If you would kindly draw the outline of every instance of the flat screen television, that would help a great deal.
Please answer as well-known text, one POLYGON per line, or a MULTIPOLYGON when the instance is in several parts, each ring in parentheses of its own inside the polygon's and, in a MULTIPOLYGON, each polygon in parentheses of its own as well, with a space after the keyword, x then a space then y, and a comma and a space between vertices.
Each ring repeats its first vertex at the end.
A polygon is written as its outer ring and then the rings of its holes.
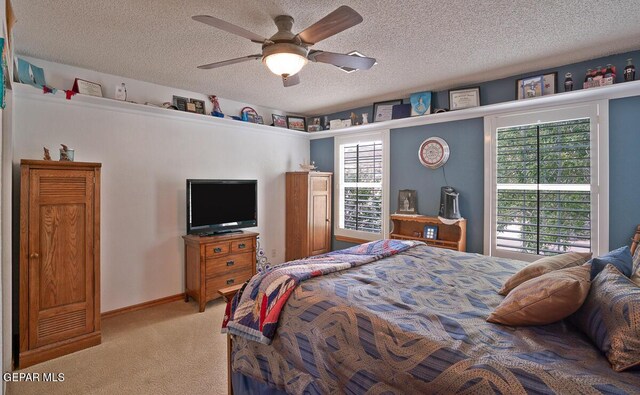
POLYGON ((187 234, 209 235, 232 232, 239 229, 257 226, 257 180, 221 180, 187 179, 186 184, 187 226, 187 234))

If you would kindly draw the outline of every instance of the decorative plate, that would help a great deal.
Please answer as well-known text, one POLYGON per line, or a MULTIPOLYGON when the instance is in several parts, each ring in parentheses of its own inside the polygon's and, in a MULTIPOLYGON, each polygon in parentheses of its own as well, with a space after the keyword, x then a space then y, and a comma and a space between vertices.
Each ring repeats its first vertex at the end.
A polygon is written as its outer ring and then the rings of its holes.
POLYGON ((446 141, 438 137, 431 137, 423 141, 419 148, 418 155, 420 162, 426 167, 432 169, 436 169, 444 165, 448 160, 450 153, 450 148, 446 141))

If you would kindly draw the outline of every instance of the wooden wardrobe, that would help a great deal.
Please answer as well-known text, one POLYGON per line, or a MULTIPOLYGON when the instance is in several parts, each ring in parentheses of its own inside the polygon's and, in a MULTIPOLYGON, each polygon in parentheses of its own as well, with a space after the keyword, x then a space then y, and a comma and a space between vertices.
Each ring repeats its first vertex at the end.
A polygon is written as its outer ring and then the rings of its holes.
POLYGON ((320 254, 331 251, 331 236, 332 226, 331 222, 332 206, 332 173, 324 172, 287 172, 286 177, 286 247, 285 256, 287 261, 320 254))
POLYGON ((19 369, 101 343, 100 320, 100 180, 101 163, 94 163, 21 160, 20 222, 19 319, 19 369))

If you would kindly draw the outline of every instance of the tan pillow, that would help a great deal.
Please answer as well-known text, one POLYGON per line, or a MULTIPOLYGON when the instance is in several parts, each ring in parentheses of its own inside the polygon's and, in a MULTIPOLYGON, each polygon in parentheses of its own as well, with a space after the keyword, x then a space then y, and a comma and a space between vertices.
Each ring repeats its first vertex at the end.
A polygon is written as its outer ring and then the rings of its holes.
POLYGON ((513 289, 526 281, 552 271, 581 265, 587 262, 592 256, 591 252, 585 253, 572 252, 563 254, 541 258, 530 264, 516 273, 508 279, 498 293, 501 295, 507 295, 513 289))
POLYGON ((553 323, 569 316, 579 309, 589 293, 591 265, 587 264, 582 266, 567 268, 550 272, 524 282, 514 289, 490 315, 486 320, 490 322, 513 326, 542 325, 553 323))

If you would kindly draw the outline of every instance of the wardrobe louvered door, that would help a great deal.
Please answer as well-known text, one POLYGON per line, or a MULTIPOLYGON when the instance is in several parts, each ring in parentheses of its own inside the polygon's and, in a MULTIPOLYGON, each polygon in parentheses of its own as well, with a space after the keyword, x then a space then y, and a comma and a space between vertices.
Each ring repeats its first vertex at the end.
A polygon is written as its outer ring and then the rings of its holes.
POLYGON ((26 258, 21 264, 21 345, 20 368, 49 358, 53 349, 60 348, 59 355, 76 350, 69 346, 74 338, 86 343, 91 337, 99 343, 99 238, 99 202, 97 194, 99 190, 99 168, 83 167, 76 163, 65 165, 55 164, 53 169, 32 164, 27 169, 23 163, 22 176, 29 179, 23 179, 22 193, 28 192, 28 196, 22 196, 21 204, 27 204, 26 210, 22 209, 22 227, 21 248, 26 258), (42 355, 36 356, 40 349, 42 355))

